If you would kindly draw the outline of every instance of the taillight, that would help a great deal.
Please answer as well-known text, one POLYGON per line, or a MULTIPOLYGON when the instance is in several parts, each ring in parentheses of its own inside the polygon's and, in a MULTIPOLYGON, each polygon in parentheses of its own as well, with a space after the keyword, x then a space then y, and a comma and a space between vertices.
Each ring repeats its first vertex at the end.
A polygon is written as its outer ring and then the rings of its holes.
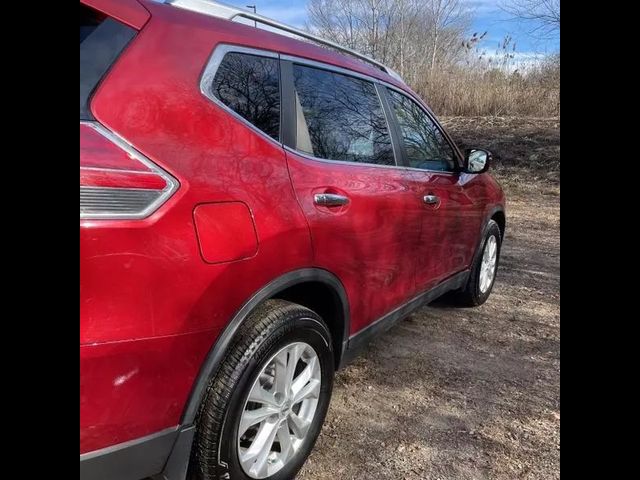
POLYGON ((80 219, 139 219, 147 217, 159 208, 178 188, 177 180, 134 149, 121 139, 97 123, 91 122, 80 122, 80 219))

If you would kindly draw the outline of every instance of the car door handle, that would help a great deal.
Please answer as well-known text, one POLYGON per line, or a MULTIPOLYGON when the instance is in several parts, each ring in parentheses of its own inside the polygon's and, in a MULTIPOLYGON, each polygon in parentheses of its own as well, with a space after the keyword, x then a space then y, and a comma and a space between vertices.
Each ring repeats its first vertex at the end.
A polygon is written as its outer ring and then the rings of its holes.
POLYGON ((430 195, 425 195, 423 198, 423 202, 426 204, 432 205, 433 204, 437 204, 439 201, 439 197, 435 195, 429 194, 430 195))
POLYGON ((342 206, 348 204, 349 200, 346 196, 335 194, 325 193, 320 194, 314 194, 314 203, 317 205, 330 207, 333 206, 342 206))

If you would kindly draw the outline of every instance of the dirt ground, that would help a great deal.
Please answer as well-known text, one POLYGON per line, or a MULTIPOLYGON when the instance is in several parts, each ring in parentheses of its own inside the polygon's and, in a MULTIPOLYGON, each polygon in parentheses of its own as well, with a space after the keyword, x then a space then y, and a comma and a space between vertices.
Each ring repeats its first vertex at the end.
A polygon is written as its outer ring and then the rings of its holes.
POLYGON ((507 231, 495 286, 488 303, 476 309, 456 309, 438 301, 412 315, 372 342, 363 355, 338 374, 328 418, 312 455, 297 478, 301 480, 336 479, 463 479, 467 480, 559 479, 560 438, 559 245, 559 119, 451 118, 442 120, 460 147, 486 147, 495 154, 495 174, 507 193, 507 231))

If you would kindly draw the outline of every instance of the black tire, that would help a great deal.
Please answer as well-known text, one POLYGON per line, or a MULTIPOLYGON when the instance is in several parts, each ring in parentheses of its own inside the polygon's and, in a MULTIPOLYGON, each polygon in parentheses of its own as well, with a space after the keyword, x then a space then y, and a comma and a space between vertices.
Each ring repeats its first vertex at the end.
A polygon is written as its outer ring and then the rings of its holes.
POLYGON ((480 248, 470 272, 466 285, 462 289, 452 292, 450 298, 456 306, 471 307, 478 306, 486 302, 491 293, 495 280, 499 263, 500 253, 502 240, 500 228, 494 220, 490 220, 485 230, 485 233, 480 248), (480 288, 480 273, 483 255, 488 240, 491 236, 495 237, 497 244, 497 252, 495 272, 489 286, 484 293, 480 288))
POLYGON ((265 363, 284 347, 295 342, 304 342, 313 347, 318 357, 321 369, 321 387, 316 411, 312 423, 301 447, 282 469, 266 478, 270 480, 289 480, 294 478, 310 453, 320 432, 330 401, 335 366, 330 332, 321 318, 314 312, 304 307, 282 300, 268 300, 254 311, 242 326, 220 367, 208 387, 196 421, 196 430, 189 471, 189 478, 195 480, 247 480, 251 478, 244 471, 238 459, 238 427, 248 394, 265 363))

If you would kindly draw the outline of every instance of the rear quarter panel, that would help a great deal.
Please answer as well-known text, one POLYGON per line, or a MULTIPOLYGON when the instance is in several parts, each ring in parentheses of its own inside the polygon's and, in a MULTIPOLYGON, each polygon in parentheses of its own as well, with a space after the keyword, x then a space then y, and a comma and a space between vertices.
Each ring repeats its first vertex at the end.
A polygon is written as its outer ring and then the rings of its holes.
POLYGON ((155 214, 144 221, 81 221, 80 235, 81 451, 85 452, 133 439, 178 424, 193 380, 219 332, 247 300, 274 277, 311 264, 312 256, 308 227, 295 199, 281 146, 257 134, 202 95, 199 90, 200 75, 216 43, 223 38, 211 23, 195 15, 181 16, 176 20, 169 16, 175 9, 164 7, 158 10, 117 62, 93 96, 91 107, 96 119, 177 178, 181 185, 177 194, 155 214), (196 205, 238 201, 247 206, 254 221, 258 246, 256 253, 240 261, 205 263, 197 241, 193 213, 196 205))

